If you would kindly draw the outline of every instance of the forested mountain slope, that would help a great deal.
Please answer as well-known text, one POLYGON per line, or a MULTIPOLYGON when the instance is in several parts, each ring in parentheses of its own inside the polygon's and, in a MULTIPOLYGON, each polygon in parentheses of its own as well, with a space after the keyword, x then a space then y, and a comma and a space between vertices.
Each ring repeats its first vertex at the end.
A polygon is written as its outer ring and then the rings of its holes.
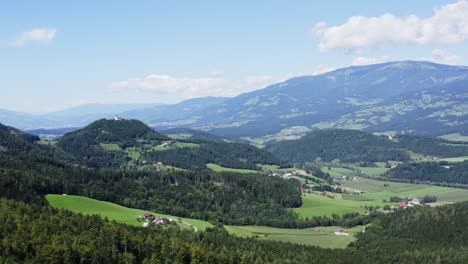
POLYGON ((318 158, 328 162, 338 159, 344 162, 370 162, 394 160, 397 161, 410 161, 410 156, 407 151, 417 152, 424 155, 442 157, 451 157, 468 155, 468 144, 461 142, 453 142, 441 139, 411 135, 399 135, 394 138, 390 139, 386 136, 377 136, 363 131, 353 130, 332 129, 326 130, 314 131, 299 139, 293 140, 281 141, 267 146, 266 149, 281 158, 288 161, 295 162, 300 162, 313 161, 318 158))

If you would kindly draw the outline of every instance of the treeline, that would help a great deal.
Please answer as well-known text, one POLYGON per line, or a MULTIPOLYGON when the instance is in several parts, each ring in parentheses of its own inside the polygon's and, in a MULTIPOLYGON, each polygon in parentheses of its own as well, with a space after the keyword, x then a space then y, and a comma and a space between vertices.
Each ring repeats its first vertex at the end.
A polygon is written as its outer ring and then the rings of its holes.
POLYGON ((338 130, 325 130, 315 131, 297 140, 281 141, 266 147, 266 149, 281 158, 288 161, 295 162, 311 162, 318 158, 323 161, 330 162, 337 159, 343 162, 372 162, 392 160, 405 161, 411 160, 409 156, 405 151, 397 148, 393 142, 384 137, 380 137, 364 132, 356 130, 346 130, 340 129, 338 130))
POLYGON ((398 143, 399 147, 408 149, 414 152, 432 156, 443 157, 443 158, 450 157, 464 156, 468 155, 468 143, 460 142, 454 142, 438 138, 428 137, 424 136, 406 135, 398 135, 398 143))
POLYGON ((433 162, 411 163, 401 164, 385 173, 384 176, 393 179, 415 181, 423 181, 445 183, 464 184, 468 184, 468 161, 464 161, 462 162, 453 163, 441 162, 433 162))
POLYGON ((411 157, 407 154, 407 150, 426 155, 442 157, 452 157, 468 155, 468 144, 464 144, 459 142, 452 142, 436 138, 426 137, 411 135, 398 135, 393 141, 384 136, 376 136, 366 132, 356 130, 336 129, 334 130, 327 130, 315 131, 297 140, 283 141, 278 142, 266 147, 266 149, 281 158, 291 162, 310 162, 319 158, 323 161, 330 162, 337 159, 343 162, 385 162, 389 160, 402 161, 409 161, 411 157))
POLYGON ((465 227, 468 220, 468 202, 460 203, 433 208, 422 206, 418 206, 395 212, 391 214, 380 215, 377 221, 375 221, 366 229, 365 233, 359 234, 354 246, 359 250, 367 253, 371 248, 378 248, 382 255, 387 257, 387 263, 393 262, 392 254, 398 254, 398 252, 408 252, 408 254, 418 252, 420 257, 420 263, 444 263, 439 260, 436 262, 430 261, 435 254, 449 254, 454 259, 445 263, 461 263, 456 258, 468 258, 468 229, 465 227))
POLYGON ((199 142, 200 146, 195 148, 176 148, 163 151, 156 151, 148 152, 143 155, 143 159, 149 160, 155 162, 160 161, 166 164, 186 169, 195 170, 199 170, 206 169, 206 163, 215 163, 221 166, 232 168, 258 170, 256 163, 278 165, 282 167, 288 167, 289 163, 283 162, 278 158, 272 154, 266 151, 251 145, 238 143, 199 142))
POLYGON ((23 200, 40 200, 40 196, 50 193, 63 193, 80 195, 116 203, 129 207, 143 209, 185 217, 189 217, 227 224, 249 225, 294 226, 297 219, 296 215, 286 208, 298 207, 302 204, 301 193, 295 185, 282 179, 258 175, 250 175, 230 173, 198 172, 180 171, 156 172, 123 171, 107 169, 88 169, 77 166, 71 166, 55 160, 43 157, 14 157, 0 154, 0 192, 2 197, 23 200))

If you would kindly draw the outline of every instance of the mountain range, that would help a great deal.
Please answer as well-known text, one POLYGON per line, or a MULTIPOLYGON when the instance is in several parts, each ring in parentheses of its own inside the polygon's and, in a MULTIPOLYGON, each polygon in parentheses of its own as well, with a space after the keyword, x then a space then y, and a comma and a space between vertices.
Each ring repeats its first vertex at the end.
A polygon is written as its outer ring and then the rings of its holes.
POLYGON ((85 112, 84 108, 38 116, 0 111, 0 122, 23 129, 73 127, 83 126, 98 118, 107 118, 115 113, 124 117, 139 119, 159 130, 181 127, 203 130, 219 136, 254 139, 262 143, 284 139, 296 138, 314 130, 330 128, 358 129, 382 133, 408 132, 426 135, 437 136, 454 133, 468 134, 468 67, 437 64, 432 62, 410 61, 402 61, 362 66, 354 66, 340 69, 319 75, 298 77, 231 98, 207 97, 188 100, 177 104, 130 107, 121 111, 115 107, 110 111, 85 112))

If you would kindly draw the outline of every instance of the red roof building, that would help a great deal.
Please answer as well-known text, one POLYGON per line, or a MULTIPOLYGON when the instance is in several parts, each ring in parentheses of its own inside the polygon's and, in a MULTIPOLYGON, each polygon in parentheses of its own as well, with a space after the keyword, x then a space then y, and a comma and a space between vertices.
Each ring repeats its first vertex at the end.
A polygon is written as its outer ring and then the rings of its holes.
POLYGON ((408 204, 406 203, 400 203, 399 206, 401 208, 407 208, 408 206, 408 204))

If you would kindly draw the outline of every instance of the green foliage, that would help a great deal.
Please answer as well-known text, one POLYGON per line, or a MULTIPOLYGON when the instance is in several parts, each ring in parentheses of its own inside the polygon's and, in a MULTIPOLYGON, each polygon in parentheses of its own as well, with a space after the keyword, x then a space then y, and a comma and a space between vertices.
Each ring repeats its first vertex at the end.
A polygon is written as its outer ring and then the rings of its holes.
POLYGON ((311 162, 320 157, 321 160, 328 162, 338 159, 344 162, 372 162, 392 160, 406 161, 410 158, 403 150, 397 149, 394 143, 383 137, 379 137, 368 133, 356 130, 323 130, 312 132, 298 140, 282 141, 271 145, 265 148, 279 157, 292 162, 311 162))
POLYGON ((281 165, 287 167, 289 164, 283 162, 272 154, 266 151, 247 144, 235 143, 200 142, 200 146, 195 148, 175 148, 164 151, 156 151, 148 152, 142 156, 144 159, 155 162, 159 161, 169 165, 181 168, 193 170, 202 170, 207 168, 206 164, 211 163, 215 163, 223 167, 230 168, 239 169, 258 170, 257 163, 281 165))
POLYGON ((167 214, 221 222, 226 224, 253 225, 269 225, 281 227, 293 227, 296 223, 296 216, 287 207, 299 207, 302 203, 301 194, 297 187, 291 183, 282 179, 267 176, 231 173, 195 172, 185 171, 163 172, 158 173, 154 172, 122 171, 98 169, 87 169, 75 166, 70 166, 52 159, 41 157, 20 158, 2 155, 0 159, 0 168, 4 168, 0 173, 0 193, 2 197, 25 200, 34 199, 39 200, 41 195, 52 193, 62 193, 82 195, 100 200, 108 201, 129 207, 155 211, 167 214))
POLYGON ((441 157, 452 157, 468 155, 468 144, 447 141, 442 139, 409 135, 399 135, 394 142, 383 136, 376 136, 362 131, 354 130, 339 130, 328 130, 314 131, 298 140, 282 141, 271 145, 265 148, 279 157, 292 162, 302 162, 313 161, 319 157, 322 160, 328 162, 338 159, 343 162, 358 162, 366 164, 377 162, 385 162, 389 160, 400 161, 407 161, 411 159, 407 151, 415 152, 426 155, 431 155, 441 157))
POLYGON ((397 179, 413 181, 419 181, 436 182, 445 183, 468 184, 468 160, 463 162, 456 163, 438 162, 410 163, 402 164, 393 169, 390 170, 383 175, 393 179, 397 179))
POLYGON ((420 201, 422 203, 430 203, 437 202, 437 197, 433 195, 427 195, 423 197, 422 197, 420 201))

